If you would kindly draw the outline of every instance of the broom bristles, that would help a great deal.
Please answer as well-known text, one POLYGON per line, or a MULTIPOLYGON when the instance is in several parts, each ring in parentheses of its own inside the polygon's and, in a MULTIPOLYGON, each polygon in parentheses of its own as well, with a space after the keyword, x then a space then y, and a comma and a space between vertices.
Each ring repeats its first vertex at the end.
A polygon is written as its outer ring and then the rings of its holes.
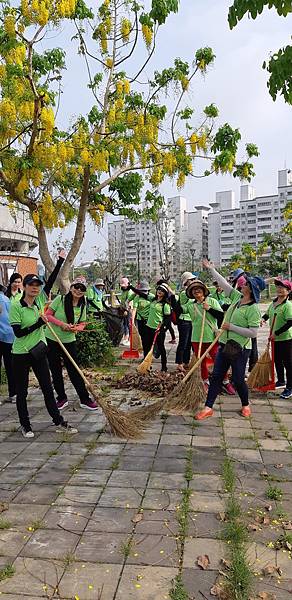
POLYGON ((247 381, 248 386, 251 388, 258 388, 263 387, 269 384, 272 378, 272 370, 273 366, 270 354, 269 345, 261 356, 249 375, 247 381))
POLYGON ((132 330, 132 349, 135 350, 142 351, 142 345, 141 338, 138 331, 136 326, 133 323, 132 330))
POLYGON ((137 370, 138 372, 143 374, 150 370, 151 364, 152 366, 153 356, 153 349, 151 349, 146 356, 142 362, 137 368, 137 370))
POLYGON ((198 409, 198 408, 205 399, 206 395, 206 391, 202 379, 200 371, 196 370, 186 383, 180 382, 173 391, 169 399, 165 405, 166 409, 179 414, 183 412, 191 412, 198 409))
POLYGON ((139 408, 135 410, 132 414, 139 419, 143 420, 141 421, 146 421, 151 420, 156 417, 157 414, 164 408, 166 408, 166 403, 165 399, 161 399, 163 400, 158 400, 150 405, 148 406, 139 408))

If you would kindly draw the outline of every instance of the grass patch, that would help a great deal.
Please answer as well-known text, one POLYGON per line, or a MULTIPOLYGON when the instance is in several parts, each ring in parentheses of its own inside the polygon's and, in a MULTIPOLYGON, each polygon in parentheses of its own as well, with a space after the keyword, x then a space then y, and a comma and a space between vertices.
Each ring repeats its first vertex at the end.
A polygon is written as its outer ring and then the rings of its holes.
POLYGON ((58 450, 52 450, 48 452, 48 457, 50 457, 58 455, 58 450))
POLYGON ((193 477, 193 473, 192 460, 193 452, 191 448, 188 450, 187 457, 187 462, 185 470, 184 476, 187 482, 189 482, 191 481, 193 477))
POLYGON ((179 506, 177 518, 179 525, 179 536, 182 542, 187 535, 188 531, 188 522, 189 502, 192 490, 188 488, 184 488, 182 492, 182 498, 181 502, 179 506))
POLYGON ((112 463, 111 465, 111 469, 113 470, 117 470, 119 468, 120 460, 118 456, 112 463))
POLYGON ((132 538, 129 538, 127 541, 122 543, 120 547, 120 551, 123 556, 125 560, 130 556, 132 550, 133 542, 132 538))
POLYGON ((177 576, 173 581, 171 591, 170 589, 169 595, 171 600, 189 600, 189 596, 186 590, 182 580, 181 576, 177 576))
POLYGON ((224 581, 224 590, 228 598, 232 598, 232 600, 249 600, 252 589, 253 575, 248 563, 246 556, 246 550, 245 545, 248 539, 248 534, 239 502, 236 497, 236 475, 233 466, 233 462, 227 457, 223 464, 222 476, 225 492, 229 495, 226 501, 225 520, 220 537, 226 542, 229 567, 227 576, 224 581))
POLYGON ((269 486, 266 491, 266 495, 265 493, 267 499, 272 500, 278 501, 282 499, 283 493, 280 487, 274 486, 269 485, 269 486))
POLYGON ((33 532, 41 528, 42 526, 42 520, 39 519, 32 522, 27 528, 28 531, 33 532))
POLYGON ((69 552, 63 557, 63 563, 65 567, 69 567, 73 562, 74 564, 75 559, 75 555, 73 553, 69 552))
POLYGON ((0 581, 3 581, 8 578, 12 577, 15 573, 15 569, 11 564, 7 564, 6 566, 1 569, 0 570, 0 581))
POLYGON ((0 530, 3 530, 10 529, 12 525, 11 524, 8 520, 2 519, 0 519, 0 530))
POLYGON ((94 440, 89 441, 85 443, 85 447, 90 453, 90 451, 95 449, 97 445, 98 441, 98 439, 94 439, 94 440))

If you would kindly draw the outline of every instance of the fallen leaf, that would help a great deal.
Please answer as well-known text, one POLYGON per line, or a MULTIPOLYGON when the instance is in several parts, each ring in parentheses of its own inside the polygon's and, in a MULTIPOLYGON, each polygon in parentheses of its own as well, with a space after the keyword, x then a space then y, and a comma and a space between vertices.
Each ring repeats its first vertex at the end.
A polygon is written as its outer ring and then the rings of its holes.
POLYGON ((230 562, 223 558, 222 560, 221 558, 221 562, 222 566, 228 569, 230 569, 230 562))
POLYGON ((143 518, 143 514, 139 513, 138 513, 130 520, 134 523, 139 523, 143 518))
POLYGON ((267 515, 264 516, 262 521, 263 525, 270 525, 270 517, 267 515))
POLYGON ((267 431, 265 431, 265 436, 269 438, 272 438, 273 437, 271 432, 267 431))
POLYGON ((215 597, 219 599, 217 600, 227 600, 227 595, 225 591, 218 585, 216 584, 212 586, 212 587, 210 590, 210 595, 215 597))
POLYGON ((250 523, 252 524, 249 524, 247 528, 248 528, 249 531, 257 531, 261 528, 260 527, 259 525, 255 523, 250 523))
POLYGON ((268 476, 268 472, 265 470, 264 470, 259 474, 263 477, 267 477, 268 476))
POLYGON ((278 573, 277 567, 274 565, 268 565, 262 569, 262 574, 265 576, 274 575, 272 574, 278 573))
POLYGON ((217 514, 217 518, 218 520, 223 522, 226 521, 226 513, 224 512, 220 512, 217 514))
POLYGON ((258 594, 258 598, 262 600, 277 600, 276 597, 276 595, 272 593, 263 591, 258 594))
POLYGON ((2 503, 1 501, 0 506, 0 513, 5 511, 8 510, 9 506, 7 503, 2 503))
POLYGON ((284 529, 287 530, 292 530, 292 522, 290 521, 286 522, 283 522, 282 524, 284 529))
POLYGON ((210 560, 208 555, 202 555, 197 557, 197 565, 203 569, 204 570, 205 570, 209 567, 210 563, 210 560))
POLYGON ((278 464, 274 465, 276 469, 280 469, 283 468, 284 465, 280 463, 281 464, 278 464))
POLYGON ((269 512, 271 512, 273 509, 272 505, 265 505, 265 509, 269 512))

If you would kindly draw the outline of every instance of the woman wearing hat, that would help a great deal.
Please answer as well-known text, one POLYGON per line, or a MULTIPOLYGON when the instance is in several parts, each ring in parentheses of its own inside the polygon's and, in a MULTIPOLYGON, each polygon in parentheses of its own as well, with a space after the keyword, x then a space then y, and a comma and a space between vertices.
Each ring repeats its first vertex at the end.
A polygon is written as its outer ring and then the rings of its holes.
MULTIPOLYGON (((241 292, 242 287, 246 284, 246 280, 248 276, 242 268, 239 268, 232 272, 230 277, 232 286, 241 292)), ((252 338, 251 343, 252 345, 248 363, 248 370, 250 373, 258 360, 258 353, 257 338, 252 338)))
MULTIPOLYGON (((179 334, 179 340, 176 353, 176 361, 178 371, 184 372, 190 362, 191 348, 192 324, 190 314, 181 312, 177 319, 177 326, 179 334)), ((179 293, 178 298, 179 305, 183 308, 190 301, 186 293, 186 289, 191 282, 197 278, 190 272, 184 272, 181 277, 182 285, 182 289, 179 293)))
MULTIPOLYGON (((138 330, 141 338, 143 350, 144 358, 147 353, 146 351, 147 345, 146 337, 147 339, 146 329, 147 321, 149 316, 150 308, 150 301, 145 298, 135 295, 133 302, 133 307, 135 314, 137 322, 138 330)), ((145 294, 149 294, 150 289, 150 285, 146 280, 142 280, 138 289, 145 294)))
POLYGON ((123 338, 121 342, 122 345, 129 346, 130 344, 129 335, 130 337, 130 320, 131 316, 130 311, 130 303, 134 299, 135 295, 133 291, 129 289, 129 280, 127 277, 121 277, 120 282, 121 293, 119 299, 121 305, 124 309, 123 320, 123 338))
POLYGON ((41 291, 42 281, 36 274, 29 274, 24 277, 23 282, 24 291, 20 301, 13 302, 10 308, 10 323, 13 329, 15 336, 12 349, 12 363, 16 386, 16 402, 19 419, 24 438, 33 438, 34 434, 31 427, 27 404, 27 398, 30 368, 32 368, 41 388, 47 409, 59 431, 66 431, 71 434, 78 433, 77 429, 73 428, 64 420, 57 407, 51 382, 50 374, 47 357, 47 348, 44 327, 47 318, 42 314, 50 291, 64 258, 59 256, 58 264, 41 291))
MULTIPOLYGON (((78 362, 76 344, 76 332, 84 330, 86 318, 86 302, 85 298, 87 286, 85 278, 81 276, 75 279, 70 286, 70 290, 65 296, 59 295, 55 298, 46 312, 45 316, 75 362, 78 362)), ((48 346, 48 359, 53 381, 54 387, 57 394, 57 405, 60 411, 68 406, 68 399, 65 390, 64 381, 62 371, 62 362, 66 368, 69 378, 77 393, 80 403, 80 407, 93 411, 98 409, 96 402, 91 399, 85 385, 83 380, 56 340, 49 328, 46 328, 45 334, 48 346)))
POLYGON ((252 414, 249 405, 248 389, 245 379, 245 371, 251 348, 251 339, 257 335, 261 319, 259 307, 260 294, 265 288, 265 281, 260 277, 247 277, 241 293, 235 289, 219 274, 208 260, 204 258, 203 263, 204 267, 209 269, 213 278, 217 280, 220 285, 231 300, 231 305, 226 313, 225 322, 222 326, 223 332, 220 339, 219 348, 215 361, 213 373, 204 409, 194 417, 198 420, 202 420, 212 416, 214 403, 220 392, 225 374, 231 366, 232 370, 232 381, 242 402, 241 416, 248 417, 252 414))
MULTIPOLYGON (((222 309, 218 301, 210 296, 210 293, 206 285, 201 280, 195 280, 190 282, 186 290, 186 294, 189 299, 188 303, 182 308, 183 313, 189 312, 192 324, 192 345, 194 353, 198 355, 199 348, 203 323, 203 315, 205 310, 205 318, 202 342, 202 354, 207 350, 214 340, 218 326, 218 320, 221 321, 222 309)), ((208 361, 207 357, 202 361, 201 368, 201 375, 207 390, 209 385, 208 361)), ((228 379, 224 377, 223 384, 226 391, 231 395, 235 393, 228 379)), ((211 348, 209 355, 214 362, 218 349, 218 343, 211 348)))
POLYGON ((157 329, 160 327, 156 342, 161 358, 161 372, 167 372, 167 357, 165 347, 165 334, 169 324, 170 323, 171 309, 169 302, 170 294, 170 289, 166 283, 162 283, 156 287, 156 294, 146 293, 142 292, 139 288, 135 288, 129 284, 129 289, 131 290, 137 295, 144 298, 150 302, 149 313, 145 329, 144 344, 144 351, 146 356, 151 349, 157 329))
POLYGON ((95 316, 101 316, 101 312, 103 311, 104 307, 104 302, 103 298, 104 294, 104 289, 105 285, 103 279, 98 278, 92 286, 88 287, 86 291, 86 295, 88 306, 88 313, 95 313, 95 316))
POLYGON ((281 279, 275 279, 274 281, 276 288, 277 298, 269 305, 267 313, 262 317, 266 322, 269 318, 270 326, 274 328, 271 333, 271 337, 274 341, 275 355, 275 364, 277 376, 276 388, 285 388, 281 394, 281 398, 287 399, 292 397, 292 303, 290 299, 292 295, 292 281, 281 279), (285 382, 285 370, 286 372, 286 385, 285 382))

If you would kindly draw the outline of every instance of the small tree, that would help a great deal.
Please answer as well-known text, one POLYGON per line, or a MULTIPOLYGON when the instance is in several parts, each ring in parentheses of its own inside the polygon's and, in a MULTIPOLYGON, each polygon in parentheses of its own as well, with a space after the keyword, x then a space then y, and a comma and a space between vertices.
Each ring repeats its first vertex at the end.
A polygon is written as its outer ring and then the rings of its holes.
MULTIPOLYGON (((68 287, 70 270, 84 238, 86 215, 99 225, 105 212, 126 215, 133 219, 153 217, 163 202, 156 190, 167 176, 174 179, 179 189, 183 187, 186 177, 231 172, 235 177, 250 180, 253 175, 252 157, 259 155, 256 146, 247 143, 245 161, 237 158, 241 134, 228 123, 216 130, 215 123, 219 111, 214 104, 204 107, 201 120, 193 117, 194 109, 184 102, 184 97, 195 77, 204 76, 216 57, 210 47, 197 49, 191 65, 177 57, 172 66, 154 72, 150 80, 144 75, 156 48, 159 32, 170 14, 178 11, 179 0, 151 0, 150 10, 146 10, 146 3, 133 0, 100 0, 94 11, 81 0, 3 0, 0 11, 0 117, 0 192, 11 210, 20 205, 28 207, 38 233, 40 255, 48 272, 53 266, 46 232, 72 224, 74 228, 71 247, 62 270, 63 287, 68 287), (92 94, 92 107, 90 111, 70 120, 70 125, 65 131, 57 122, 58 110, 62 100, 62 77, 66 65, 64 48, 50 47, 65 19, 71 23, 75 33, 73 38, 88 74, 88 87, 92 94), (145 46, 145 55, 140 66, 134 72, 135 56, 142 40, 145 46), (207 169, 194 171, 194 159, 197 165, 207 162, 207 169), (138 209, 143 193, 146 201, 144 210, 138 209), (163 102, 167 94, 169 109, 163 102)), ((77 79, 76 94, 80 85, 77 79)))
POLYGON ((240 267, 248 272, 252 272, 257 264, 257 259, 260 254, 255 247, 248 243, 242 244, 241 252, 236 254, 231 257, 228 265, 230 270, 234 270, 240 267))

